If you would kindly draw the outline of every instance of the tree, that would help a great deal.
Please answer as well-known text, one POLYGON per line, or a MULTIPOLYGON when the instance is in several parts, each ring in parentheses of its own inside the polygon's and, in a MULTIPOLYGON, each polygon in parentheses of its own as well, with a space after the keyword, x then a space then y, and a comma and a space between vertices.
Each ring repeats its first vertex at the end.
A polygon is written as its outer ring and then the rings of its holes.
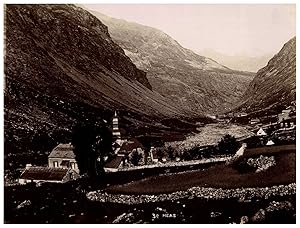
POLYGON ((257 136, 253 136, 245 140, 245 143, 247 143, 247 148, 255 148, 263 146, 263 143, 261 139, 259 139, 261 138, 257 136))
POLYGON ((221 140, 218 144, 219 153, 224 154, 234 154, 237 150, 239 147, 239 143, 237 142, 235 137, 228 134, 226 134, 221 140))
POLYGON ((175 156, 173 148, 170 146, 167 148, 167 153, 170 160, 173 161, 175 158, 175 156))
POLYGON ((142 154, 141 154, 136 150, 132 152, 130 160, 131 162, 134 166, 138 166, 140 161, 142 158, 143 157, 142 154))
POLYGON ((158 158, 158 161, 162 161, 162 160, 164 156, 164 151, 163 153, 162 149, 158 148, 157 147, 156 154, 158 158))
POLYGON ((144 137, 140 137, 139 140, 143 146, 144 148, 144 154, 145 154, 144 158, 144 162, 146 165, 148 161, 147 159, 149 155, 151 148, 153 139, 151 138, 153 137, 147 136, 142 136, 144 137))
POLYGON ((272 124, 269 128, 267 128, 266 132, 269 136, 270 135, 275 131, 275 128, 272 124))
POLYGON ((192 158, 190 151, 186 149, 184 149, 181 154, 181 160, 189 161, 193 159, 192 158))
POLYGON ((112 137, 110 131, 104 123, 98 124, 85 124, 79 123, 73 128, 72 137, 72 144, 74 147, 75 158, 77 162, 79 170, 81 175, 86 174, 91 177, 94 177, 104 172, 103 165, 104 167, 104 156, 108 156, 112 151, 112 137))

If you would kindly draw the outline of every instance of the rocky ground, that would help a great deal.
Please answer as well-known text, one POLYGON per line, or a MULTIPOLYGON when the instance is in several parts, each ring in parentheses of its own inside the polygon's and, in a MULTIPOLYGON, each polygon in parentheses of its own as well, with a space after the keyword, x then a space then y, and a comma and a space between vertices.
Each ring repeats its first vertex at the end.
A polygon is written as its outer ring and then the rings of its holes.
POLYGON ((247 160, 247 164, 255 168, 256 168, 256 171, 254 172, 260 172, 266 170, 270 167, 276 165, 276 162, 274 156, 267 157, 262 155, 258 158, 250 158, 247 160))
POLYGON ((280 196, 280 194, 272 195, 268 198, 264 197, 261 198, 257 197, 241 199, 209 199, 197 198, 189 199, 187 198, 157 202, 153 202, 131 205, 124 204, 93 201, 88 200, 85 195, 90 187, 90 183, 70 183, 66 184, 47 184, 37 187, 31 185, 6 187, 4 191, 5 196, 4 213, 4 217, 5 223, 39 223, 43 224, 48 223, 224 223, 295 223, 295 212, 296 202, 295 194, 288 194, 293 192, 294 185, 290 185, 291 189, 287 190, 287 194, 280 196))

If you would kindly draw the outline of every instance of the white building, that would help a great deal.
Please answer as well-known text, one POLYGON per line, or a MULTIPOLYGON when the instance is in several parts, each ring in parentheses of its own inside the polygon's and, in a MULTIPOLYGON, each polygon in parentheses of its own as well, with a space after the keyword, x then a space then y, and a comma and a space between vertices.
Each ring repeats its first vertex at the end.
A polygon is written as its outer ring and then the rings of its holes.
POLYGON ((267 146, 271 146, 275 144, 272 140, 269 140, 266 144, 267 146))
POLYGON ((267 136, 266 132, 261 128, 260 128, 257 133, 257 136, 267 136))
POLYGON ((48 157, 48 166, 54 168, 60 168, 71 169, 78 173, 79 173, 79 169, 76 161, 74 151, 74 147, 70 144, 59 144, 54 148, 48 157))

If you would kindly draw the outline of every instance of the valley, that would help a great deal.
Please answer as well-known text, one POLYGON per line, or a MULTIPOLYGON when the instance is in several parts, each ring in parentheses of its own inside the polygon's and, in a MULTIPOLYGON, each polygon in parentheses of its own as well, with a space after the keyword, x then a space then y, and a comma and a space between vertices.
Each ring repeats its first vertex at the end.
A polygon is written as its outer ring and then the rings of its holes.
MULTIPOLYGON (((84 5, 64 4, 5 4, 4 9, 4 147, 4 223, 226 223, 296 223, 296 37, 286 40, 279 52, 266 63, 266 57, 259 60, 246 57, 241 63, 234 59, 233 66, 246 65, 235 70, 185 47, 177 41, 178 35, 171 36, 159 29, 136 22, 112 17, 84 5), (247 70, 263 66, 255 73, 247 70)), ((194 20, 196 27, 190 27, 190 34, 186 34, 192 42, 198 42, 193 35, 195 29, 207 31, 199 21, 194 20)), ((223 44, 222 37, 214 36, 219 28, 214 29, 212 34, 201 34, 223 44)), ((249 12, 247 20, 235 20, 230 23, 252 23, 249 12)), ((175 28, 180 20, 176 21, 170 27, 175 28)), ((232 42, 238 42, 232 33, 232 42)), ((237 38, 241 41, 246 38, 242 36, 237 38)), ((204 16, 196 12, 195 17, 204 16)), ((224 16, 224 34, 226 29, 224 16)))

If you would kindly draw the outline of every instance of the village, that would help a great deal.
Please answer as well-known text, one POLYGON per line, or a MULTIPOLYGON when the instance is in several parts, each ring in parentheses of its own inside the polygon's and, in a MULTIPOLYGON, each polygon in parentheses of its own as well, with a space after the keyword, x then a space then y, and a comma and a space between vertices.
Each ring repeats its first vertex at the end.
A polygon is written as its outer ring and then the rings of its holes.
MULTIPOLYGON (((119 128, 119 118, 116 111, 112 119, 113 155, 109 157, 105 157, 105 163, 104 168, 105 172, 115 172, 148 169, 160 167, 186 167, 186 168, 201 164, 211 164, 228 162, 236 155, 242 155, 245 148, 268 147, 275 147, 281 145, 283 141, 287 141, 291 143, 295 142, 296 116, 295 101, 291 105, 282 110, 276 117, 276 121, 263 124, 260 118, 251 118, 246 126, 248 133, 235 138, 240 148, 236 152, 229 154, 220 152, 216 152, 218 148, 218 143, 224 135, 217 135, 213 141, 206 140, 206 145, 198 138, 194 136, 187 137, 186 141, 168 142, 162 147, 157 147, 151 146, 150 150, 146 151, 145 147, 135 138, 128 138, 122 137, 119 128)), ((74 146, 70 144, 64 144, 61 143, 54 148, 48 156, 48 162, 47 166, 36 166, 33 164, 27 164, 17 181, 20 184, 24 184, 34 182, 38 185, 46 182, 63 183, 80 178, 80 174, 74 151, 74 146)), ((247 113, 240 113, 234 114, 230 113, 226 115, 210 116, 217 121, 217 125, 226 126, 233 123, 234 117, 247 118, 247 113)), ((210 134, 205 132, 205 135, 210 134)))

